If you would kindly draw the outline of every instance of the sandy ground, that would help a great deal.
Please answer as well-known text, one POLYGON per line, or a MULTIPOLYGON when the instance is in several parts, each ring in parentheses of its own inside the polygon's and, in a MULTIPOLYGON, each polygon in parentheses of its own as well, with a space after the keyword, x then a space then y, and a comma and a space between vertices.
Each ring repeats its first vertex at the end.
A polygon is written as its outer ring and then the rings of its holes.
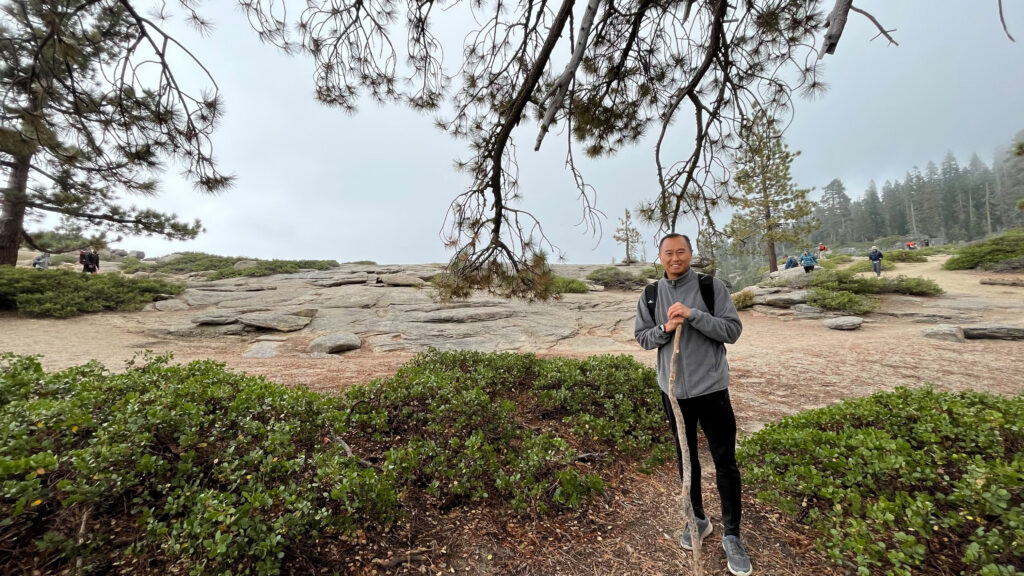
MULTIPOLYGON (((978 280, 992 274, 969 271, 947 271, 940 269, 945 257, 934 257, 924 264, 898 264, 895 273, 935 279, 948 293, 936 298, 885 297, 879 313, 869 315, 863 328, 855 331, 827 330, 820 321, 779 318, 750 311, 740 312, 745 327, 741 339, 728 350, 732 373, 731 389, 742 429, 749 433, 787 414, 898 386, 917 386, 927 382, 947 390, 985 390, 1008 395, 1024 393, 1024 342, 976 340, 958 343, 922 338, 922 331, 931 325, 886 315, 886 310, 914 308, 927 312, 960 311, 977 315, 980 320, 1024 325, 1024 288, 981 284, 978 280)), ((310 336, 291 335, 277 358, 248 359, 241 356, 251 343, 247 338, 191 339, 154 336, 155 312, 92 314, 65 320, 23 318, 7 313, 0 315, 0 350, 26 354, 39 354, 46 369, 61 369, 94 359, 117 371, 130 359, 145 352, 172 353, 176 361, 185 362, 202 358, 214 358, 237 370, 264 375, 273 380, 326 392, 387 375, 412 356, 408 353, 378 353, 362 350, 335 357, 315 359, 304 353, 310 336)), ((641 350, 628 331, 616 332, 617 344, 604 352, 631 354, 652 366, 655 354, 641 350)), ((623 293, 623 297, 632 300, 636 295, 623 293)))

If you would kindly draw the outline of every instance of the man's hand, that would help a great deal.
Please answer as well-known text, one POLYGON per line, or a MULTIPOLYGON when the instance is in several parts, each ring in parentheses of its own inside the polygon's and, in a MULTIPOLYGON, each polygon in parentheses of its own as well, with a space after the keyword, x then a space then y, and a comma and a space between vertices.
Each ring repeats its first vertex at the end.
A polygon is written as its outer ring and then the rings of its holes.
POLYGON ((669 319, 664 326, 666 332, 673 332, 677 327, 685 322, 691 315, 691 309, 680 302, 678 302, 671 305, 667 311, 669 319))

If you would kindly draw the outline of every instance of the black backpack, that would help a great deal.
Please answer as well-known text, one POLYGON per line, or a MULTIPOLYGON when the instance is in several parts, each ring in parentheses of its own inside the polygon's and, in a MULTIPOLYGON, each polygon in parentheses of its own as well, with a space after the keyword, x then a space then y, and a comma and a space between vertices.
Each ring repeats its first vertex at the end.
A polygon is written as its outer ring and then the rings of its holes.
MULTIPOLYGON (((709 275, 698 273, 698 279, 699 287, 703 302, 711 315, 715 315, 715 298, 713 277, 709 275)), ((646 285, 644 292, 644 297, 652 319, 655 319, 655 312, 657 297, 657 282, 646 285)))

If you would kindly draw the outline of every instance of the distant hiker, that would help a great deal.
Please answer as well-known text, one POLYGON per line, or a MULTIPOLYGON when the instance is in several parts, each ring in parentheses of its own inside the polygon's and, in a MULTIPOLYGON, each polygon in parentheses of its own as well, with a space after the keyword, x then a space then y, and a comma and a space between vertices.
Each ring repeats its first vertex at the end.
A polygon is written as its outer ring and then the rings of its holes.
POLYGON ((32 267, 36 269, 43 270, 47 269, 51 264, 49 251, 45 251, 38 255, 33 259, 32 263, 32 267))
POLYGON ((805 250, 800 259, 800 265, 802 265, 805 271, 805 273, 809 273, 813 271, 817 263, 817 259, 810 252, 810 250, 805 250))
POLYGON ((79 258, 79 262, 83 264, 83 273, 94 273, 98 272, 100 259, 98 254, 94 248, 90 247, 90 250, 86 252, 80 252, 79 258))
POLYGON ((819 243, 818 250, 818 260, 824 260, 827 252, 828 251, 828 247, 822 243, 819 243))
POLYGON ((787 270, 798 266, 798 263, 795 257, 790 255, 785 255, 786 260, 785 261, 784 269, 787 270))
POLYGON ((880 277, 882 269, 882 262, 883 254, 879 250, 877 246, 872 246, 868 257, 871 262, 873 271, 876 273, 876 277, 880 277))
MULTIPOLYGON (((685 440, 689 448, 691 480, 690 498, 701 538, 713 532, 712 522, 705 515, 701 491, 701 470, 698 454, 698 425, 704 433, 714 462, 724 530, 723 543, 729 571, 735 575, 751 574, 751 563, 740 538, 741 502, 741 476, 735 457, 736 439, 736 422, 728 391, 729 373, 725 344, 735 343, 742 331, 742 325, 725 284, 716 278, 700 275, 691 269, 692 247, 688 236, 668 233, 661 241, 658 254, 666 272, 650 291, 646 290, 638 303, 634 335, 638 343, 646 350, 657 349, 657 371, 662 400, 673 436, 677 434, 671 401, 677 402, 684 418, 685 440), (670 382, 674 332, 678 326, 682 326, 677 382, 670 382)), ((683 549, 692 549, 692 537, 687 526, 680 539, 683 549)), ((679 473, 682 480, 683 465, 676 437, 679 473)))
POLYGON ((908 250, 913 250, 917 249, 916 243, 914 241, 906 242, 906 246, 908 250))

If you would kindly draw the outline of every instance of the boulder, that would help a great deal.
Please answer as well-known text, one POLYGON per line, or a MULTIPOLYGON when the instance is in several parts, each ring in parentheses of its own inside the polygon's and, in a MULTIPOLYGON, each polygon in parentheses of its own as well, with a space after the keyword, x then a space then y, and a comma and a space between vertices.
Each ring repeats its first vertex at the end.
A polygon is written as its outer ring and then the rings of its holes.
POLYGON ((767 295, 763 297, 763 304, 769 306, 783 308, 787 308, 797 304, 807 303, 808 295, 808 290, 793 290, 791 291, 785 291, 767 295))
POLYGON ((949 324, 937 324, 939 325, 923 330, 924 337, 934 339, 955 342, 963 342, 965 338, 963 330, 957 326, 949 324))
POLYGON ((310 342, 307 348, 308 352, 316 354, 329 354, 359 349, 361 345, 360 339, 357 335, 347 332, 338 332, 319 337, 310 342))
POLYGON ((387 274, 381 275, 378 279, 382 284, 390 286, 409 287, 417 287, 422 286, 427 283, 418 277, 408 274, 399 273, 395 274, 387 274))
POLYGON ((126 250, 122 249, 112 249, 111 251, 110 249, 110 254, 118 257, 123 258, 128 256, 128 252, 126 250))
POLYGON ((225 325, 234 323, 238 321, 238 314, 218 314, 214 313, 193 317, 190 321, 195 324, 200 325, 225 325))
POLYGON ((292 314, 287 314, 268 312, 255 312, 242 315, 238 317, 238 321, 245 325, 284 332, 288 332, 300 330, 311 322, 312 317, 292 314))
POLYGON ((803 318, 819 318, 824 316, 824 310, 820 308, 806 304, 795 304, 791 309, 799 316, 803 318))
POLYGON ((238 260, 233 266, 233 270, 244 270, 252 268, 258 266, 259 262, 252 260, 238 260))
POLYGON ((842 317, 828 319, 823 321, 823 324, 827 327, 834 330, 854 330, 860 328, 864 321, 862 318, 854 316, 844 316, 842 317))
POLYGON ((128 251, 126 256, 132 258, 138 259, 139 260, 143 260, 145 257, 145 251, 133 250, 135 251, 128 251))
POLYGON ((965 339, 991 339, 1014 340, 1020 340, 1024 339, 1024 326, 988 324, 982 325, 974 325, 962 327, 963 332, 965 339))

